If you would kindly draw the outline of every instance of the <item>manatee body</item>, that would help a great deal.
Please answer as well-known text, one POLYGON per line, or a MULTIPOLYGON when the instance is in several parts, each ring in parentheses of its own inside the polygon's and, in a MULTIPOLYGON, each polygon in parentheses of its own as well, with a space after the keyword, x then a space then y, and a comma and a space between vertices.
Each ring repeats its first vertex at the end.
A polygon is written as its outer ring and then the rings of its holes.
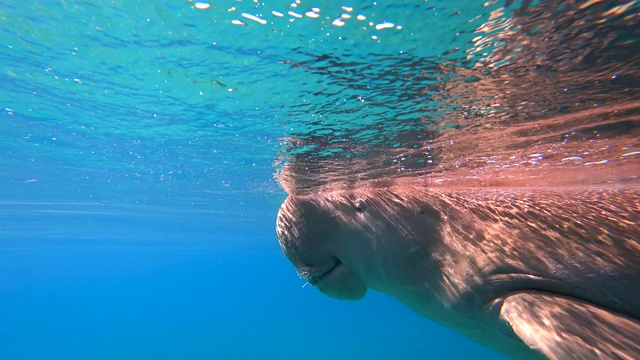
POLYGON ((426 317, 453 329, 485 345, 519 359, 551 358, 556 359, 640 359, 640 187, 574 188, 430 188, 395 188, 323 192, 302 196, 289 196, 282 205, 277 218, 277 232, 282 249, 301 275, 327 295, 341 299, 360 299, 369 288, 392 295, 426 317))

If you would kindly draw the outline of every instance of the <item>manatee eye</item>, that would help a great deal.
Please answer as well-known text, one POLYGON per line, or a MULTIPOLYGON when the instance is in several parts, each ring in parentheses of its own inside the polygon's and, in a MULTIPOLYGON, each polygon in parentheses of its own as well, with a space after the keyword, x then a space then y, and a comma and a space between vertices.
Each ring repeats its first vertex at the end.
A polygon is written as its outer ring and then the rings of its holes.
POLYGON ((355 201, 355 211, 358 212, 362 212, 365 210, 366 206, 364 200, 363 200, 360 199, 355 201))

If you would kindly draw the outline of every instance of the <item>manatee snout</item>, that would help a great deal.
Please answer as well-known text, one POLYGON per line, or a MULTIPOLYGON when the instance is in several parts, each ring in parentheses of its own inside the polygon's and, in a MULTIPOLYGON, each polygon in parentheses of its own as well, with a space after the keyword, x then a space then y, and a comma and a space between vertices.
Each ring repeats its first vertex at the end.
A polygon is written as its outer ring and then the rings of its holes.
POLYGON ((333 217, 328 214, 319 206, 317 202, 310 199, 289 196, 281 206, 277 217, 276 226, 279 243, 284 254, 295 267, 299 275, 326 295, 337 299, 352 300, 360 299, 366 294, 367 288, 363 280, 344 263, 345 249, 349 247, 346 241, 339 239, 339 229, 333 217))

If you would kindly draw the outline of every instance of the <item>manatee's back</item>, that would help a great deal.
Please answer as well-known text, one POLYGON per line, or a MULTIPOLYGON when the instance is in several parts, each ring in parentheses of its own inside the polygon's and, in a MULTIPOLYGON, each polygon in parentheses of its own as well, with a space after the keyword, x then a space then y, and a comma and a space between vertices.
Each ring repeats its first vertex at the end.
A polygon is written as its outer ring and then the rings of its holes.
POLYGON ((491 190, 468 189, 435 191, 443 207, 447 207, 449 225, 451 234, 458 232, 460 236, 448 236, 448 241, 459 241, 465 244, 449 244, 450 247, 460 247, 476 253, 473 257, 479 269, 491 268, 512 269, 545 277, 580 282, 588 281, 583 285, 597 287, 603 292, 611 295, 611 299, 600 300, 640 320, 640 256, 640 187, 628 187, 517 189, 504 188, 491 190), (463 228, 455 222, 473 224, 474 229, 463 228), (463 236, 471 231, 475 231, 477 236, 463 236))
MULTIPOLYGON (((621 358, 640 359, 640 254, 640 187, 631 186, 594 188, 480 189, 434 190, 442 209, 448 208, 450 230, 469 233, 470 229, 455 223, 473 223, 476 236, 448 236, 449 241, 464 241, 478 273, 493 268, 487 272, 511 271, 552 280, 560 286, 548 288, 548 284, 532 289, 522 289, 503 298, 500 315, 526 344, 553 359, 621 358)), ((449 276, 457 276, 453 270, 449 276)), ((448 244, 453 247, 461 244, 448 244)))

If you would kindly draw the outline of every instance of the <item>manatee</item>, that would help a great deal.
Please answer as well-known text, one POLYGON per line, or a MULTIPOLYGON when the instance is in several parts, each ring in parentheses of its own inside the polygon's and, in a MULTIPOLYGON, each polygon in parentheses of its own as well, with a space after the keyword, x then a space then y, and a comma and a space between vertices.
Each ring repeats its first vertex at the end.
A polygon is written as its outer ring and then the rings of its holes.
POLYGON ((335 189, 299 195, 289 195, 279 210, 276 227, 281 248, 301 276, 326 295, 339 299, 361 299, 370 288, 393 296, 420 314, 487 346, 518 359, 640 359, 640 187, 604 185, 599 187, 441 188, 404 187, 335 189))

